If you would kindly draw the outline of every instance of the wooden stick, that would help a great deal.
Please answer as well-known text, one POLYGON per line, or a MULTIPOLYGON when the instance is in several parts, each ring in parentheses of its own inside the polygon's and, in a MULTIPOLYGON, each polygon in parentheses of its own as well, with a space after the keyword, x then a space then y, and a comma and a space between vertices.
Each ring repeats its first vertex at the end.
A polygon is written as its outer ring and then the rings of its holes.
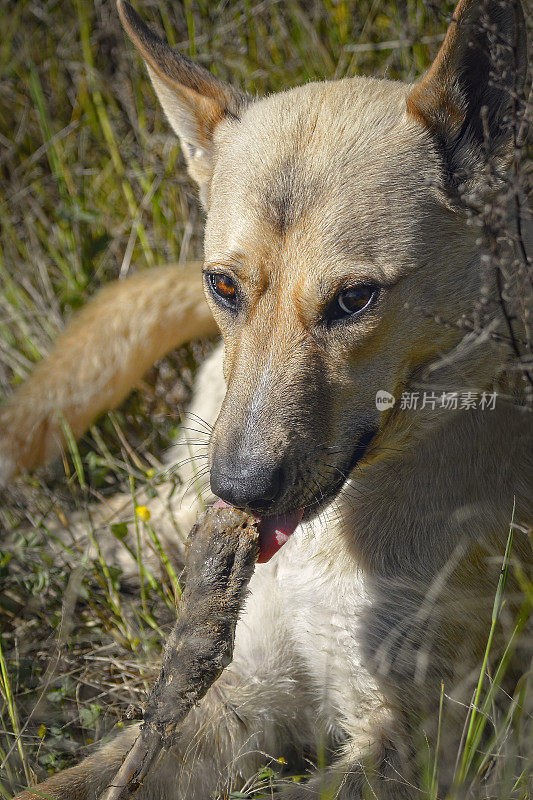
POLYGON ((193 528, 189 536, 186 556, 185 589, 181 598, 178 617, 165 648, 160 672, 156 684, 145 705, 141 730, 114 779, 101 796, 99 800, 119 800, 125 790, 132 792, 138 788, 154 761, 164 749, 170 747, 177 729, 190 710, 206 693, 232 659, 235 628, 257 557, 257 520, 233 508, 212 508, 193 528))
MULTIPOLYGON (((144 737, 140 734, 135 741, 112 782, 101 796, 100 800, 118 800, 123 792, 134 780, 134 776, 140 773, 147 758, 149 753, 149 746, 144 737)), ((161 741, 159 736, 159 743, 162 747, 161 741)), ((154 759, 150 759, 151 764, 154 759)), ((137 777, 137 782, 140 782, 137 777)))

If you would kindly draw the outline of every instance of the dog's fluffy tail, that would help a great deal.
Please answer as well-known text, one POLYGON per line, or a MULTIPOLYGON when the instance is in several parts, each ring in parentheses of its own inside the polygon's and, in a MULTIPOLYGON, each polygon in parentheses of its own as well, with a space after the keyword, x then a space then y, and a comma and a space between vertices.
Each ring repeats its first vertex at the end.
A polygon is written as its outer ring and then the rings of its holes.
POLYGON ((214 335, 219 332, 203 296, 199 265, 189 264, 184 268, 172 265, 149 270, 105 287, 75 318, 58 340, 50 355, 38 365, 31 376, 0 409, 0 484, 5 483, 20 469, 32 469, 58 453, 65 440, 65 430, 70 430, 75 438, 80 437, 99 414, 118 405, 152 364, 172 349, 195 338, 214 335))

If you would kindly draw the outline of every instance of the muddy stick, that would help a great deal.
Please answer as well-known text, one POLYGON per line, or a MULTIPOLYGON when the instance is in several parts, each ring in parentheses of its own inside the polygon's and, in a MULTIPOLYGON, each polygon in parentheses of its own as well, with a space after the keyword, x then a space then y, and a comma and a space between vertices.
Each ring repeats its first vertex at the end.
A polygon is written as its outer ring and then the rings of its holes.
POLYGON ((257 557, 257 519, 233 508, 211 508, 192 529, 188 539, 185 566, 185 588, 180 601, 178 618, 166 644, 158 679, 144 706, 140 732, 114 779, 99 800, 118 800, 126 789, 135 791, 162 750, 171 746, 174 735, 190 710, 206 693, 232 659, 235 628, 257 557))

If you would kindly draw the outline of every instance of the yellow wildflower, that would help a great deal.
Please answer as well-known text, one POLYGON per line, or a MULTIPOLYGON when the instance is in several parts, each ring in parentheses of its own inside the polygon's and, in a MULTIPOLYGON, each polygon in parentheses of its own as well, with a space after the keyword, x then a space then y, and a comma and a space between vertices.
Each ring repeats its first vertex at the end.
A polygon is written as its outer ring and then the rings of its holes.
POLYGON ((138 518, 144 522, 148 522, 151 518, 151 514, 148 508, 144 505, 140 505, 136 507, 136 514, 138 518))

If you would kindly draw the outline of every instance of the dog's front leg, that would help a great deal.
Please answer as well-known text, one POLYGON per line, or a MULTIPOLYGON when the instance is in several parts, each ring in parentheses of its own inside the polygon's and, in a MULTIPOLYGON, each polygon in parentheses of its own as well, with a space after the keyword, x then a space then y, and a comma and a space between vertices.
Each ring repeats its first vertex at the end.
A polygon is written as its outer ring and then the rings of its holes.
MULTIPOLYGON (((305 725, 295 725, 296 717, 290 718, 290 708, 294 701, 294 689, 285 695, 285 707, 275 706, 268 709, 265 704, 271 700, 273 688, 264 684, 264 695, 247 688, 240 695, 223 680, 207 694, 204 700, 185 722, 175 748, 165 753, 154 765, 135 796, 140 800, 204 800, 217 794, 225 794, 251 777, 265 761, 265 753, 274 756, 302 739, 305 725)), ((333 766, 317 774, 305 783, 290 783, 275 794, 277 800, 318 800, 324 796, 340 800, 358 800, 367 797, 377 797, 381 800, 411 800, 417 790, 407 776, 405 760, 390 739, 382 738, 365 759, 357 761, 346 756, 333 766)), ((42 784, 17 796, 16 800, 97 800, 101 793, 110 785, 138 731, 135 726, 77 766, 53 776, 42 784)))
POLYGON ((381 800, 412 800, 420 795, 420 789, 416 785, 414 760, 408 738, 399 734, 390 735, 377 727, 375 741, 362 751, 360 742, 348 742, 344 754, 331 766, 319 772, 304 783, 287 784, 276 796, 276 800, 320 800, 324 798, 339 800, 363 800, 363 798, 375 798, 381 800))

